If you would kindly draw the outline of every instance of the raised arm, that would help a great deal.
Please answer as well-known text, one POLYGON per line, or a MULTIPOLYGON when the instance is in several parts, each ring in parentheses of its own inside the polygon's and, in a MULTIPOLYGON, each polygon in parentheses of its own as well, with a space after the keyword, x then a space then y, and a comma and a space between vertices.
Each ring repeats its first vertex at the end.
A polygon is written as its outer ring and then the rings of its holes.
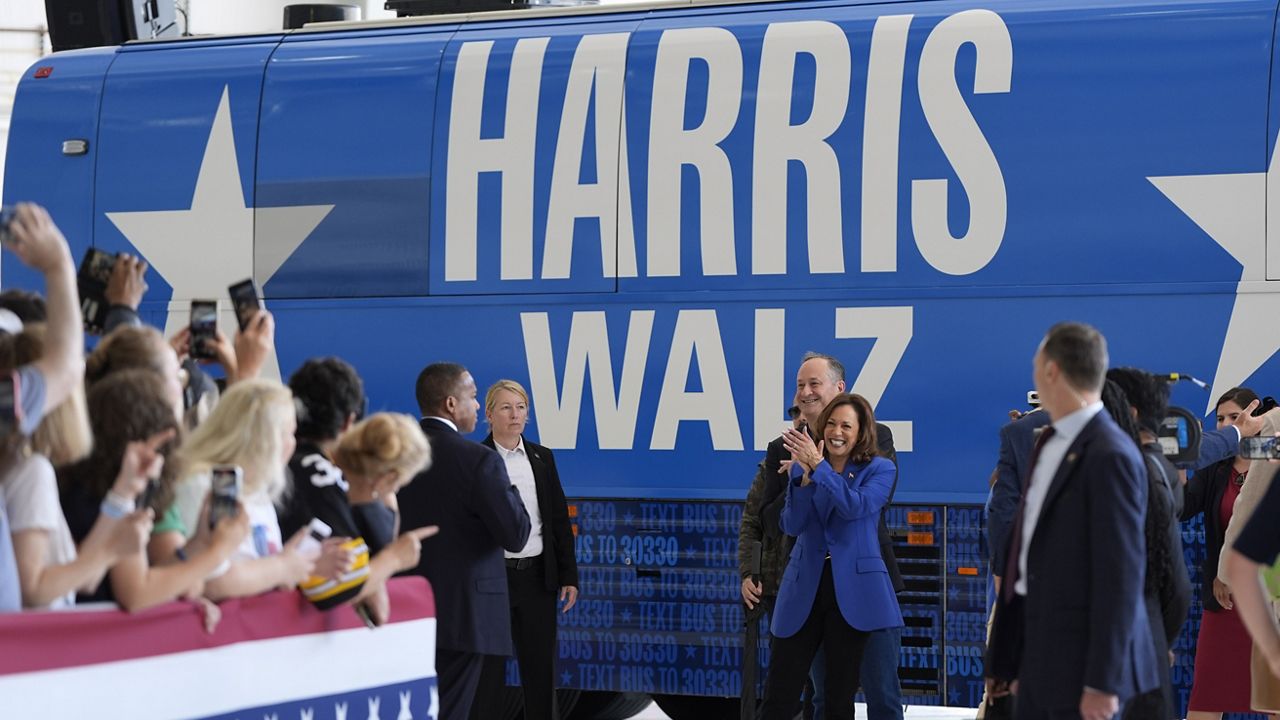
POLYGON ((47 321, 45 352, 34 364, 45 379, 45 409, 51 409, 60 405, 84 378, 83 329, 74 266, 66 240, 43 208, 29 203, 18 204, 11 226, 11 247, 24 263, 43 274, 46 283, 47 321))

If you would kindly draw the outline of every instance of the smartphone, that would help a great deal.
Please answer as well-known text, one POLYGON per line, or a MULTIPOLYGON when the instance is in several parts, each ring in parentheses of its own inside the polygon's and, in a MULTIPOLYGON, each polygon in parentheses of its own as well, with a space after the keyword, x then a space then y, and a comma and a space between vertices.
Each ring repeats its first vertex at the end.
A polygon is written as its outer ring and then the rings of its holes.
POLYGON ((136 499, 135 505, 139 510, 144 509, 152 505, 160 489, 159 480, 151 478, 136 499))
POLYGON ((209 511, 209 523, 212 530, 223 518, 234 517, 237 512, 238 500, 241 493, 243 482, 243 471, 241 467, 233 465, 215 465, 211 470, 211 493, 209 511))
POLYGON ((217 302, 213 300, 192 300, 191 305, 190 334, 190 357, 197 359, 212 359, 216 356, 213 350, 213 344, 216 338, 217 312, 217 302))
POLYGON ((230 286, 229 293, 241 332, 245 329, 256 311, 266 309, 261 296, 252 278, 230 286))
POLYGON ((0 207, 0 244, 6 245, 10 245, 12 241, 12 237, 10 231, 10 225, 14 217, 15 209, 13 206, 5 205, 0 207))
POLYGON ((85 253, 77 275, 77 285, 80 298, 83 321, 86 331, 92 334, 101 334, 109 307, 105 297, 107 287, 117 256, 91 247, 85 253))
POLYGON ((1272 436, 1257 436, 1253 437, 1242 438, 1240 442, 1239 455, 1249 459, 1272 460, 1280 460, 1280 438, 1272 436))
POLYGON ((376 628, 377 624, 373 619, 371 614, 367 607, 364 603, 360 603, 353 606, 355 613, 362 621, 367 628, 372 629, 376 628))
POLYGON ((0 375, 0 439, 10 438, 18 432, 20 423, 19 402, 18 404, 19 394, 15 373, 0 375))
POLYGON ((304 538, 299 547, 300 553, 305 557, 318 558, 322 551, 323 542, 332 535, 331 527, 318 518, 313 518, 308 525, 308 535, 304 538))

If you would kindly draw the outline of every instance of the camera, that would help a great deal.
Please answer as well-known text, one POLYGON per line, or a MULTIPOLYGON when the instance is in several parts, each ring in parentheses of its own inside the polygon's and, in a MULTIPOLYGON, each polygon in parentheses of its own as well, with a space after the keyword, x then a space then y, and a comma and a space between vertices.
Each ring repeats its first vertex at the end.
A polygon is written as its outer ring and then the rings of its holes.
POLYGON ((102 334, 109 304, 106 300, 106 291, 117 256, 91 247, 85 253, 77 275, 78 292, 81 299, 81 310, 86 331, 92 334, 102 334))

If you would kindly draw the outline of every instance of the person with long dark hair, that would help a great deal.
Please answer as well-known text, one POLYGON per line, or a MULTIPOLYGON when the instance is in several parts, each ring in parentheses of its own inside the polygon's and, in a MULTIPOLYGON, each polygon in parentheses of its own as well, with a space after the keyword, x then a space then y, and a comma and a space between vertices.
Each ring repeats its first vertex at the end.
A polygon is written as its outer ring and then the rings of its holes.
MULTIPOLYGON (((1238 614, 1227 586, 1219 580, 1219 559, 1227 528, 1242 487, 1246 483, 1251 461, 1239 456, 1223 460, 1195 473, 1189 481, 1181 519, 1185 522, 1203 513, 1206 553, 1201 567, 1203 612, 1196 644, 1193 685, 1188 706, 1188 720, 1217 720, 1226 712, 1252 712, 1250 705, 1251 686, 1250 673, 1251 640, 1238 614)), ((1236 387, 1223 394, 1215 404, 1217 425, 1221 428, 1233 423, 1258 396, 1250 388, 1236 387)))
POLYGON ((893 487, 894 465, 878 455, 875 418, 869 403, 861 395, 842 393, 831 400, 818 419, 819 443, 804 432, 788 429, 783 440, 792 457, 781 520, 783 531, 797 538, 782 578, 771 628, 774 638, 762 712, 763 720, 784 720, 793 717, 808 669, 820 645, 825 655, 826 718, 852 718, 862 656, 870 631, 902 626, 902 617, 877 538, 877 521, 893 487))

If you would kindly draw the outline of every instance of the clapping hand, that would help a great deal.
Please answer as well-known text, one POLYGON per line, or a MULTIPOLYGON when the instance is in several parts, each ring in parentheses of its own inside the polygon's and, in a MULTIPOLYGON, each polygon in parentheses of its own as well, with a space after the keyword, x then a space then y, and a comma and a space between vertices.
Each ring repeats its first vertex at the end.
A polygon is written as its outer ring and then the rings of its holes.
POLYGON ((804 466, 811 473, 823 459, 823 444, 821 440, 816 446, 811 437, 806 433, 791 429, 784 432, 782 437, 784 446, 791 454, 794 461, 804 466))

